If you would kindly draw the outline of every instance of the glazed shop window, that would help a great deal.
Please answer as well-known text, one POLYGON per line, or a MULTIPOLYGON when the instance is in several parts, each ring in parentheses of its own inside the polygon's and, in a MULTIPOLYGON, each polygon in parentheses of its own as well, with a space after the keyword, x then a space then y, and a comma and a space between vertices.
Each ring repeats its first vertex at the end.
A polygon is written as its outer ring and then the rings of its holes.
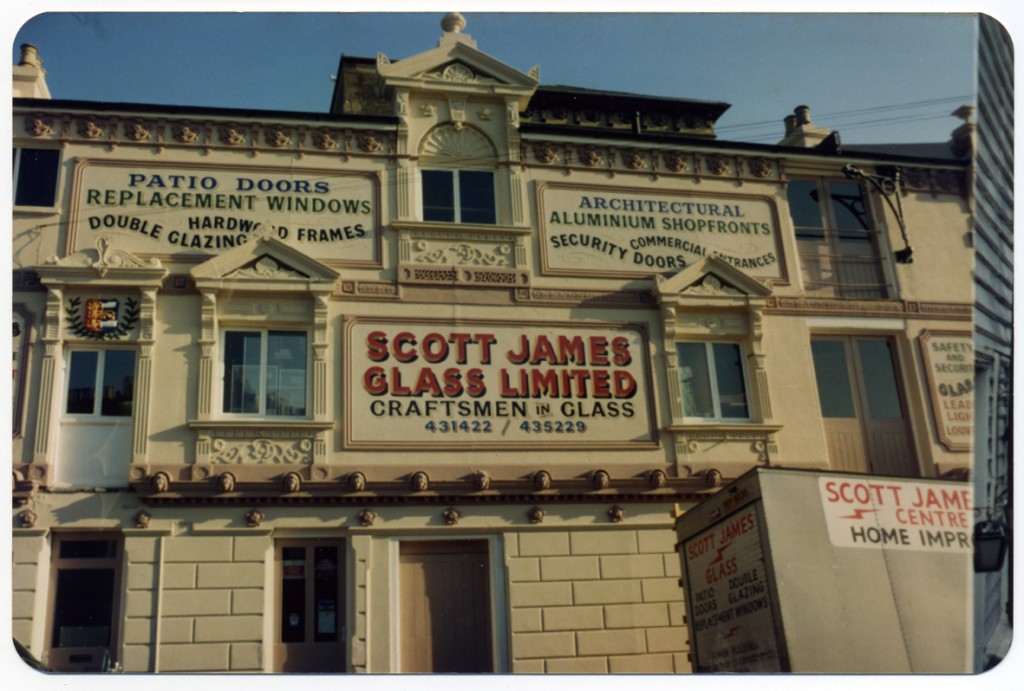
POLYGON ((65 412, 70 415, 108 417, 131 417, 133 410, 136 353, 131 350, 73 350, 69 355, 68 383, 65 412))
POLYGON ((110 658, 116 651, 121 551, 119 539, 102 534, 82 534, 73 536, 54 536, 52 571, 51 631, 48 640, 48 663, 54 670, 69 672, 88 672, 101 671, 105 657, 110 658))
POLYGON ((53 207, 56 203, 56 196, 60 157, 60 151, 56 149, 13 149, 14 206, 53 207))
POLYGON ((224 413, 266 416, 305 416, 307 409, 307 365, 308 357, 307 334, 303 332, 264 330, 260 331, 227 331, 224 340, 224 374, 223 409, 224 413))
POLYGON ((423 188, 423 220, 447 222, 481 224, 496 224, 494 177, 493 173, 488 171, 460 170, 423 170, 422 174, 423 188))
POLYGON ((678 365, 684 417, 714 420, 746 420, 750 418, 742 352, 739 344, 724 342, 686 342, 677 344, 678 365))
POLYGON ((889 297, 878 246, 878 233, 873 224, 863 188, 855 182, 822 180, 791 180, 787 187, 788 202, 796 236, 805 292, 831 297, 868 299, 889 297))

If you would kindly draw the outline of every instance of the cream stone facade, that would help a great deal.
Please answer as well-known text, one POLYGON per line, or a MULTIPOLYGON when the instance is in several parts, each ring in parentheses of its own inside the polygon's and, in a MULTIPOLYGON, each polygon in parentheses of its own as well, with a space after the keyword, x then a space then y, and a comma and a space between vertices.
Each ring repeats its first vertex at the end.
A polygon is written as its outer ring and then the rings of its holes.
POLYGON ((973 365, 959 338, 972 333, 972 249, 966 159, 844 149, 798 109, 777 147, 718 140, 713 126, 728 104, 542 86, 538 69, 522 73, 485 54, 451 14, 436 48, 408 58, 343 59, 330 114, 256 112, 50 100, 34 49, 15 70, 14 146, 27 191, 14 210, 14 636, 31 654, 60 671, 95 671, 107 665, 127 672, 444 671, 519 673, 686 673, 691 669, 673 517, 754 466, 813 468, 910 477, 967 476, 971 449, 951 442, 942 429, 971 427, 970 393, 956 378, 939 388, 928 369, 973 365), (82 606, 81 589, 105 593, 82 606))

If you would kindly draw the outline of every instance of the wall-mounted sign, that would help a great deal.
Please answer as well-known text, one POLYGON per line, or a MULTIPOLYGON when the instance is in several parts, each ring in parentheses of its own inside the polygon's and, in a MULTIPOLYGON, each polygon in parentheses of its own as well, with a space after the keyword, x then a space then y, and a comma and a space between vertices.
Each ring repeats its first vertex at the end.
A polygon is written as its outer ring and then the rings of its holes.
POLYGON ((725 195, 714 193, 688 194, 547 184, 540 187, 538 193, 543 265, 546 273, 570 275, 649 275, 655 273, 673 273, 704 257, 716 255, 752 276, 785 279, 784 266, 780 251, 777 214, 774 204, 766 197, 725 195))
POLYGON ((880 477, 824 476, 819 479, 819 491, 831 544, 838 547, 924 551, 962 552, 972 550, 973 510, 973 486, 966 483, 936 483, 901 481, 880 477))
POLYGON ((76 166, 68 252, 94 248, 97 234, 119 236, 119 247, 138 255, 176 255, 209 256, 241 245, 264 233, 274 236, 321 261, 350 264, 379 264, 378 197, 376 178, 370 175, 297 168, 286 170, 240 166, 195 167, 133 162, 104 162, 85 160, 76 166))
POLYGON ((682 543, 683 558, 689 587, 690 629, 695 641, 694 671, 699 673, 728 672, 780 672, 782 667, 775 631, 769 570, 763 552, 760 521, 755 504, 751 505, 682 543))
POLYGON ((347 323, 345 342, 345 440, 348 447, 421 448, 428 446, 494 448, 563 447, 632 448, 657 445, 649 372, 647 339, 645 331, 633 325, 594 326, 569 323, 445 322, 356 318, 347 323))
POLYGON ((968 332, 953 332, 926 331, 919 337, 939 441, 951 451, 968 451, 972 450, 974 423, 974 355, 972 335, 968 332))

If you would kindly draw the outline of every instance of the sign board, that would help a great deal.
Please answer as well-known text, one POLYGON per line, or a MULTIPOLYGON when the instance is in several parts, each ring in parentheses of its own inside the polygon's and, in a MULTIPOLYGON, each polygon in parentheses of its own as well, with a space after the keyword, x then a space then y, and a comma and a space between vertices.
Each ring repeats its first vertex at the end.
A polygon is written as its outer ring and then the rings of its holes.
POLYGON ((76 166, 68 244, 68 252, 94 248, 98 235, 118 235, 118 247, 138 255, 193 256, 201 259, 245 243, 262 234, 269 234, 324 262, 375 265, 380 261, 378 184, 373 175, 298 168, 281 169, 244 166, 195 166, 116 161, 96 161, 85 159, 76 166))
POLYGON ((682 548, 692 604, 692 616, 688 619, 696 653, 693 659, 694 672, 781 672, 782 668, 775 634, 769 574, 762 550, 761 520, 755 504, 748 504, 745 508, 683 543, 682 548))
POLYGON ((676 529, 693 664, 696 672, 782 672, 843 674, 970 673, 974 666, 972 540, 973 485, 965 482, 775 468, 756 468, 677 516, 676 529))
POLYGON ((934 417, 939 440, 949 451, 968 451, 972 449, 974 422, 974 352, 972 335, 968 332, 923 331, 920 342, 932 403, 934 417))
POLYGON ((780 249, 777 212, 774 203, 767 197, 741 196, 713 193, 673 193, 549 184, 541 187, 538 195, 543 265, 547 273, 569 275, 649 275, 653 273, 673 273, 707 256, 717 256, 753 276, 785 279, 785 271, 780 249))
POLYGON ((632 448, 657 445, 645 330, 634 325, 584 325, 570 322, 518 323, 479 321, 451 322, 355 318, 347 322, 345 356, 345 440, 348 447, 391 448, 422 448, 426 446, 493 448, 566 447, 632 448))
POLYGON ((830 540, 834 546, 873 549, 972 552, 973 508, 973 486, 966 484, 938 485, 877 478, 862 478, 852 477, 822 477, 819 481, 819 489, 830 540))

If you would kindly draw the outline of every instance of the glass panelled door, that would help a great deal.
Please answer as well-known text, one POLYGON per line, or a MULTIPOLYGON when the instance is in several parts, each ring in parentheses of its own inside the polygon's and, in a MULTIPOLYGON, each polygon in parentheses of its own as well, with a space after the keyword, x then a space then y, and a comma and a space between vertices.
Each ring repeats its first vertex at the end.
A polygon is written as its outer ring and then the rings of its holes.
POLYGON ((346 671, 343 598, 344 594, 343 562, 343 544, 340 540, 283 540, 276 543, 277 613, 275 625, 274 671, 287 673, 302 672, 342 672, 346 671))
POLYGON ((909 436, 904 403, 898 378, 893 343, 886 338, 857 338, 837 336, 816 338, 811 343, 818 390, 828 449, 830 467, 835 470, 902 476, 916 476, 920 474, 909 436))

